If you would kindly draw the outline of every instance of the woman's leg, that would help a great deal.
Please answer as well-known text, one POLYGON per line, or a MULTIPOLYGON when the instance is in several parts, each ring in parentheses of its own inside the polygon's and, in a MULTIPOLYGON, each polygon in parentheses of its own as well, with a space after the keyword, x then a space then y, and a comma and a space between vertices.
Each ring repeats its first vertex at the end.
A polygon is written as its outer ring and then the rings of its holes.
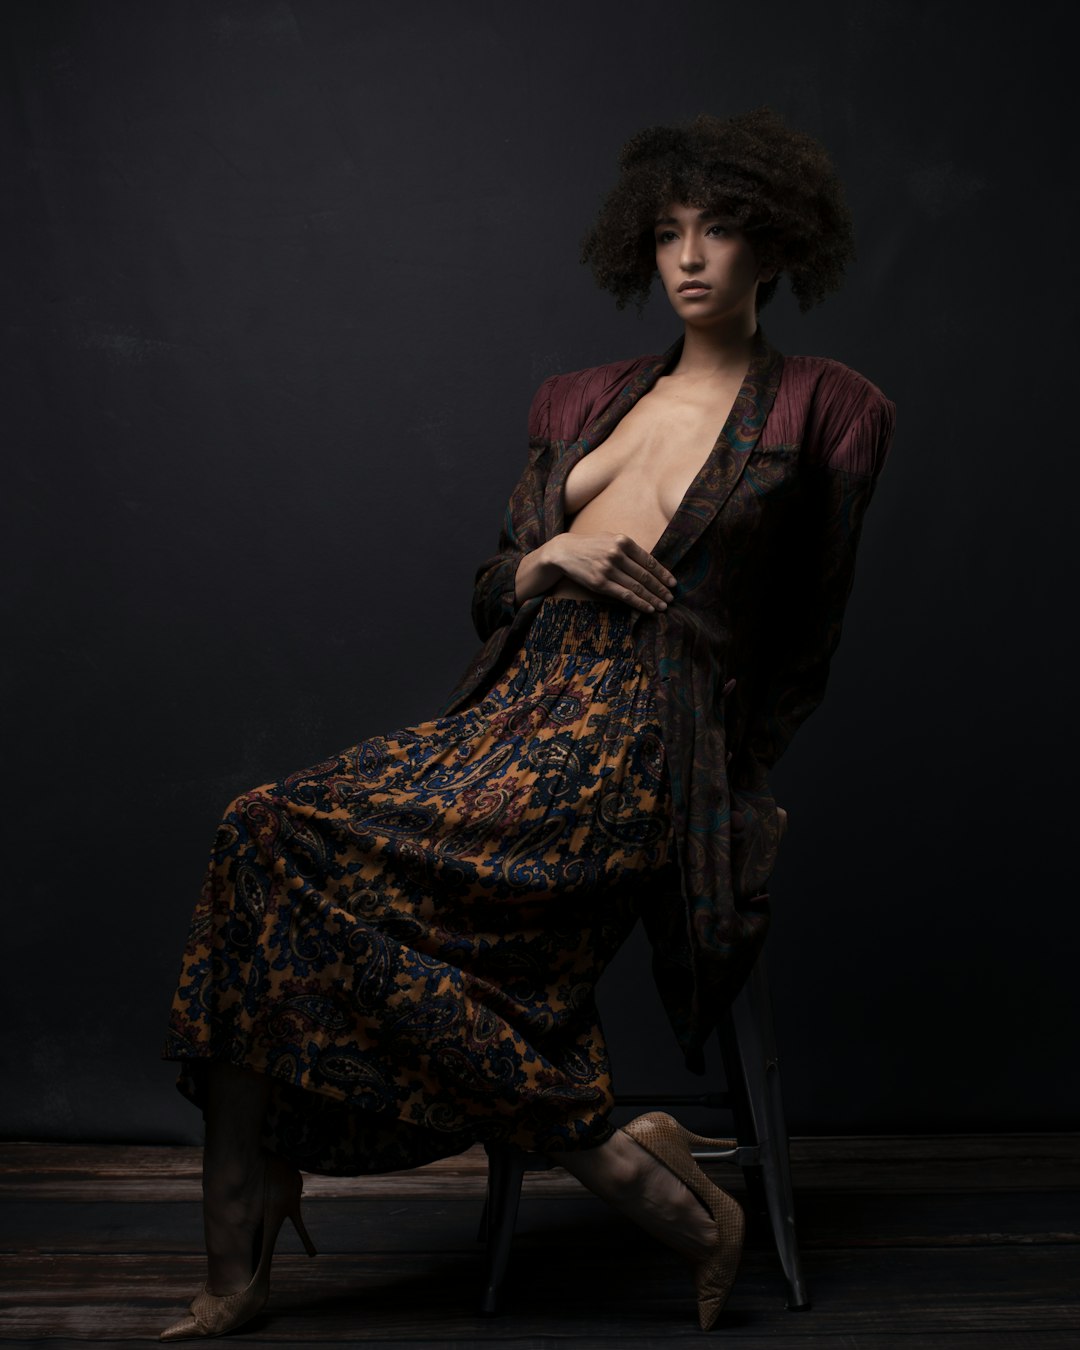
POLYGON ((270 1091, 270 1080, 263 1074, 238 1069, 226 1063, 211 1062, 206 1065, 205 1137, 202 1180, 204 1228, 208 1261, 207 1291, 219 1297, 245 1288, 255 1269, 262 1217, 264 1160, 260 1139, 270 1091))
POLYGON ((588 1189, 692 1262, 700 1261, 710 1254, 716 1241, 716 1225, 710 1213, 682 1181, 625 1133, 618 1129, 602 1144, 548 1155, 573 1175, 588 1189))

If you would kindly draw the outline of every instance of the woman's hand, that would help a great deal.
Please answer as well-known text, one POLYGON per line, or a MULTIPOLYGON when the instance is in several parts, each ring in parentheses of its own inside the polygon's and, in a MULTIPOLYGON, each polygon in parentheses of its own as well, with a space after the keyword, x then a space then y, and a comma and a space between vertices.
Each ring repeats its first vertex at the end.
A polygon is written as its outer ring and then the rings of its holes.
POLYGON ((554 537, 524 557, 518 567, 515 584, 517 597, 520 602, 549 588, 560 574, 601 596, 622 601, 646 613, 665 609, 672 598, 676 579, 658 560, 625 534, 576 534, 564 533, 554 537))

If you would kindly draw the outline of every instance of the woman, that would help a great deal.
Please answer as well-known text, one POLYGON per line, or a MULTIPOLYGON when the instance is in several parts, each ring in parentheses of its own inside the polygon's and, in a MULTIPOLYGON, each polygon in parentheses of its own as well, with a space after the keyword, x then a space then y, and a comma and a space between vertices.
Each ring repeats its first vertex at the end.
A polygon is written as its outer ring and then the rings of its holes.
POLYGON ((756 318, 785 272, 804 310, 838 284, 853 247, 840 185, 822 148, 763 109, 741 117, 646 130, 623 147, 620 178, 585 241, 584 258, 620 304, 645 298, 657 273, 684 332, 666 353, 545 380, 531 406, 529 463, 511 498, 497 554, 478 570, 472 614, 484 644, 439 718, 360 745, 233 801, 224 818, 185 953, 165 1056, 181 1061, 179 1088, 205 1112, 204 1209, 210 1278, 166 1340, 219 1334, 250 1319, 265 1304, 274 1239, 286 1215, 299 1224, 299 1170, 354 1174, 412 1167, 483 1141, 508 1141, 552 1155, 586 1185, 683 1254, 694 1267, 702 1327, 713 1325, 733 1282, 742 1242, 742 1210, 693 1164, 688 1132, 659 1112, 613 1129, 610 1075, 593 993, 599 976, 641 914, 654 947, 657 984, 689 1065, 700 1070, 702 1044, 752 964, 769 923, 766 891, 784 819, 767 786, 768 770, 821 696, 848 592, 861 520, 890 441, 894 407, 869 381, 833 360, 783 357, 766 342, 756 318))

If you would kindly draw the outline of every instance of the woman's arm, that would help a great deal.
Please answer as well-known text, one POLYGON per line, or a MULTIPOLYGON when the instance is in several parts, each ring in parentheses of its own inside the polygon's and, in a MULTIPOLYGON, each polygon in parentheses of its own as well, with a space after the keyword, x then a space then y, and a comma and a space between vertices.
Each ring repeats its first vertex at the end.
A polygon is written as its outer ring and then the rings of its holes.
POLYGON ((510 623, 526 595, 518 594, 515 585, 519 565, 524 557, 540 547, 542 541, 544 488, 550 467, 550 413, 552 394, 558 375, 543 381, 533 398, 528 417, 529 449, 527 464, 512 493, 504 514, 496 553, 480 565, 475 575, 471 618, 483 642, 498 628, 510 623))
POLYGON ((763 778, 786 749, 799 726, 822 701, 832 658, 839 642, 845 606, 853 583, 857 547, 866 511, 890 447, 895 418, 895 406, 867 382, 867 394, 853 416, 823 432, 819 445, 812 446, 803 486, 802 527, 797 533, 798 551, 791 559, 789 603, 783 608, 783 621, 766 649, 762 685, 749 711, 748 726, 738 761, 749 782, 763 778))

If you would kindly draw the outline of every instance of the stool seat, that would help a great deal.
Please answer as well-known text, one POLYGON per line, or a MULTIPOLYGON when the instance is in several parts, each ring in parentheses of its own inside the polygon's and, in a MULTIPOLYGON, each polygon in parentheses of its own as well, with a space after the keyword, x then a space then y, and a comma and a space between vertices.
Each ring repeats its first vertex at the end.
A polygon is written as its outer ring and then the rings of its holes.
MULTIPOLYGON (((721 1161, 743 1169, 749 1202, 767 1215, 788 1287, 787 1309, 804 1310, 810 1306, 795 1234, 788 1137, 783 1109, 779 1068, 764 958, 760 955, 743 987, 717 1028, 727 1091, 679 1096, 617 1096, 616 1104, 649 1107, 691 1105, 731 1110, 737 1146, 721 1150, 693 1149, 693 1156, 700 1162, 721 1161)), ((491 1316, 499 1311, 519 1205, 523 1173, 553 1167, 551 1158, 509 1145, 488 1145, 487 1193, 478 1238, 486 1244, 486 1271, 480 1311, 491 1316)))

